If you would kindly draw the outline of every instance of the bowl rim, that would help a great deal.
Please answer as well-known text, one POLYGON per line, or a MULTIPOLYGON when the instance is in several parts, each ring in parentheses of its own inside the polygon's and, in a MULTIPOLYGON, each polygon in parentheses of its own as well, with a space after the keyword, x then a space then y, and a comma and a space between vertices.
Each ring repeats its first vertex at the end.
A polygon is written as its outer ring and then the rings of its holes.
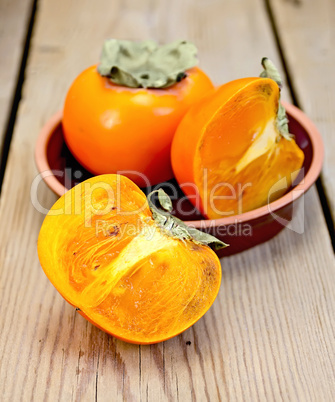
POLYGON ((35 154, 34 154, 36 166, 43 179, 47 185, 56 195, 61 196, 65 194, 66 190, 65 186, 60 183, 53 174, 47 158, 47 148, 51 137, 57 126, 61 124, 62 120, 63 111, 59 110, 49 118, 47 122, 43 126, 38 136, 35 147, 35 154))
MULTIPOLYGON (((209 228, 215 226, 224 226, 236 224, 241 224, 252 221, 270 214, 290 204, 302 196, 314 183, 317 179, 321 171, 324 157, 324 147, 322 137, 319 131, 315 125, 304 112, 292 104, 282 101, 282 103, 288 114, 294 118, 303 128, 307 133, 311 142, 313 154, 311 164, 306 174, 298 184, 282 197, 268 204, 253 210, 236 215, 215 219, 205 219, 201 220, 185 221, 187 225, 203 229, 209 228)), ((35 162, 38 170, 49 188, 59 196, 63 195, 67 191, 64 185, 61 184, 52 173, 51 168, 47 159, 47 147, 52 134, 57 126, 62 122, 62 110, 59 110, 47 121, 40 131, 37 140, 35 148, 35 162)))

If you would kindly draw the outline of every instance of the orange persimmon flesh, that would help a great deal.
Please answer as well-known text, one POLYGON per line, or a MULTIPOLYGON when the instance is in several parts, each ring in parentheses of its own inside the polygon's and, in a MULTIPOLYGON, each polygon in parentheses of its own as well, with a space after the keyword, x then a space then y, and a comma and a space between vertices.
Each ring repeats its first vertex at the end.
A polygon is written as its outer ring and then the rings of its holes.
POLYGON ((179 126, 173 141, 171 154, 173 170, 178 181, 183 190, 206 217, 213 219, 243 213, 262 206, 283 194, 290 187, 303 163, 304 155, 293 138, 287 139, 280 134, 276 126, 276 122, 280 93, 277 83, 269 78, 256 78, 250 77, 236 80, 223 85, 207 95, 189 110, 179 126))
POLYGON ((132 181, 125 177, 111 174, 94 177, 76 186, 56 202, 43 222, 38 241, 38 253, 41 264, 48 278, 65 299, 71 304, 88 320, 101 329, 118 338, 131 343, 144 344, 156 343, 170 338, 182 332, 195 323, 210 308, 216 297, 221 283, 221 268, 219 259, 212 249, 189 240, 180 240, 171 236, 153 220, 145 195, 132 181))

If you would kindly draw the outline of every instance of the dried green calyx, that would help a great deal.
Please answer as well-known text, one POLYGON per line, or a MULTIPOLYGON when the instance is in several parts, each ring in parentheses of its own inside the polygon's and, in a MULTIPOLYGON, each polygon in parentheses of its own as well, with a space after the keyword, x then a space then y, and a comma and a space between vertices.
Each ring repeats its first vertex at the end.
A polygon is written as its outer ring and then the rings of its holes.
POLYGON ((98 67, 98 71, 100 75, 108 77, 113 83, 134 88, 165 88, 173 85, 186 77, 186 71, 198 64, 197 53, 197 49, 194 44, 186 41, 180 40, 164 45, 159 45, 154 41, 150 40, 138 42, 134 41, 110 39, 104 42, 100 63, 98 67))
POLYGON ((190 240, 197 244, 200 244, 209 246, 216 250, 229 246, 228 245, 209 234, 188 226, 182 221, 171 214, 172 208, 172 203, 170 197, 166 194, 164 190, 161 188, 152 192, 147 196, 148 203, 152 213, 153 218, 160 227, 168 232, 172 236, 181 240, 190 240), (158 197, 158 201, 161 207, 162 208, 157 208, 150 198, 157 193, 158 197))
MULTIPOLYGON (((280 91, 282 87, 282 80, 278 70, 275 66, 272 61, 265 57, 264 57, 261 62, 264 69, 259 77, 272 79, 278 84, 280 91)), ((279 132, 285 139, 290 140, 293 138, 293 135, 289 133, 288 121, 285 109, 281 103, 279 97, 279 103, 277 115, 276 125, 279 132)))

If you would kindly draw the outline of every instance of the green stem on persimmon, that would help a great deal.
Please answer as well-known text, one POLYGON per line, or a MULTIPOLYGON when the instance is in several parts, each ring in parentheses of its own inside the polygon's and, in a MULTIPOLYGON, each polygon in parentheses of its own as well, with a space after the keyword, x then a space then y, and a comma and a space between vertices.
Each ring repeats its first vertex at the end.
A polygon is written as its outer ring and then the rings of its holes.
MULTIPOLYGON (((278 130, 282 137, 288 140, 292 139, 293 135, 289 133, 288 121, 285 109, 281 103, 279 98, 279 102, 276 121, 276 125, 278 130)), ((260 75, 260 77, 269 78, 275 81, 279 87, 280 91, 282 87, 282 80, 279 72, 272 61, 266 57, 264 57, 261 63, 264 69, 260 75)))
POLYGON ((154 41, 150 40, 144 41, 134 41, 110 39, 104 42, 98 71, 100 75, 108 77, 112 82, 116 84, 133 88, 165 88, 173 85, 186 77, 186 71, 194 66, 198 63, 197 54, 197 49, 194 44, 183 40, 178 40, 168 44, 163 45, 159 45, 154 41))
POLYGON ((148 203, 154 219, 160 228, 168 232, 170 236, 183 240, 190 240, 197 244, 206 245, 211 247, 216 250, 229 246, 228 245, 209 234, 188 226, 181 220, 172 215, 171 216, 172 204, 170 197, 161 188, 150 193, 147 197, 148 203), (162 208, 157 208, 150 198, 156 193, 158 196, 158 201, 161 207, 162 208))

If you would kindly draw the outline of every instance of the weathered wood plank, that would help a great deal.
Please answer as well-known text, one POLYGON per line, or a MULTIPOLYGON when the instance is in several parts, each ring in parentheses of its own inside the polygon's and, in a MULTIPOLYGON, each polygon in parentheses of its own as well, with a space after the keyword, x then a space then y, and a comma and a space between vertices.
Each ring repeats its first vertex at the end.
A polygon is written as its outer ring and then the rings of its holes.
MULTIPOLYGON (((206 316, 182 335, 158 345, 138 347, 116 340, 89 324, 64 301, 44 276, 37 258, 36 243, 43 216, 31 205, 30 186, 37 173, 32 158, 35 139, 42 124, 61 106, 69 84, 82 69, 96 61, 100 52, 100 45, 105 37, 152 38, 165 41, 184 36, 198 44, 203 68, 209 72, 217 82, 258 73, 260 58, 265 54, 277 61, 270 29, 261 3, 247 0, 233 1, 176 1, 152 2, 144 0, 128 3, 123 1, 107 2, 40 0, 37 22, 24 88, 24 99, 21 103, 5 177, 0 215, 1 226, 0 237, 0 384, 6 384, 2 392, 4 401, 29 400, 135 401, 196 400, 334 400, 334 365, 333 361, 335 297, 333 290, 335 279, 334 261, 329 240, 315 189, 311 190, 300 209, 300 224, 305 221, 305 233, 301 235, 287 229, 270 242, 241 254, 223 259, 223 282, 218 298, 206 316)), ((42 183, 39 188, 38 201, 48 209, 56 199, 42 183)))
POLYGON ((2 156, 3 144, 6 127, 11 109, 12 104, 19 73, 21 60, 23 52, 33 0, 2 0, 0 3, 0 68, 0 159, 2 156))
POLYGON ((335 162, 333 154, 335 147, 335 80, 334 76, 335 54, 334 44, 335 36, 334 16, 335 12, 335 3, 331 0, 321 0, 317 2, 310 0, 284 1, 277 0, 270 0, 280 39, 283 45, 289 71, 292 76, 299 103, 304 110, 314 121, 322 134, 325 144, 325 161, 322 175, 332 214, 335 221, 335 162))

